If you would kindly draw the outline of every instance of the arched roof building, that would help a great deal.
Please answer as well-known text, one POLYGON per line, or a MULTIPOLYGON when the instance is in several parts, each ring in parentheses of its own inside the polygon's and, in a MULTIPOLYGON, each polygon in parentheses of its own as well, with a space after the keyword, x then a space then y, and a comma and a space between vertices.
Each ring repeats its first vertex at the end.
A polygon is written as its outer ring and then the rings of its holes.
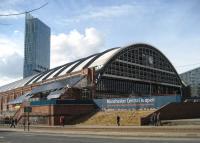
MULTIPOLYGON (((140 44, 133 44, 128 46, 109 49, 103 52, 92 55, 66 64, 49 70, 45 72, 31 76, 4 86, 0 87, 0 94, 7 91, 26 86, 30 86, 34 84, 45 83, 48 81, 55 82, 51 79, 55 79, 61 77, 65 75, 70 75, 65 79, 71 81, 74 73, 78 72, 84 69, 91 68, 95 68, 95 79, 96 83, 95 90, 95 94, 91 97, 98 98, 125 97, 133 96, 162 95, 181 95, 181 91, 182 83, 175 69, 168 59, 157 49, 151 45, 139 43, 140 44)), ((76 75, 76 80, 72 85, 78 84, 84 78, 78 78, 78 80, 76 75)), ((66 82, 63 84, 67 84, 66 82)))

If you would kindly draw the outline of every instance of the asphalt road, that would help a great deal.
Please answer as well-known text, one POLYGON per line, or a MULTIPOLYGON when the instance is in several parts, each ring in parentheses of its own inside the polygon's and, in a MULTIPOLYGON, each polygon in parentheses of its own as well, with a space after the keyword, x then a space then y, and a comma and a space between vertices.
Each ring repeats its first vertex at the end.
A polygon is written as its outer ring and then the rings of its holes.
POLYGON ((200 143, 200 140, 198 139, 186 138, 161 138, 141 138, 121 137, 104 136, 84 135, 71 135, 61 134, 33 133, 16 132, 4 131, 0 131, 0 143, 200 143))

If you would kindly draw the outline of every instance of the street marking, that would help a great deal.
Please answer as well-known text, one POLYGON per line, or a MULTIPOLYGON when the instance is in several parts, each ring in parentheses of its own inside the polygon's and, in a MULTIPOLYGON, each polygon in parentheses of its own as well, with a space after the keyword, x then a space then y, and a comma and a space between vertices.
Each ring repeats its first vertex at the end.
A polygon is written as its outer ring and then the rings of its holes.
POLYGON ((187 141, 199 141, 199 138, 191 138, 183 137, 179 138, 175 137, 146 137, 140 136, 142 137, 128 136, 124 136, 108 135, 110 136, 102 135, 86 134, 71 134, 59 133, 61 134, 53 133, 42 133, 32 132, 27 134, 31 135, 44 136, 49 136, 54 137, 52 136, 58 137, 60 136, 61 137, 78 138, 76 137, 81 138, 92 138, 101 139, 99 138, 104 139, 113 139, 130 140, 138 140, 149 141, 147 140, 156 141, 184 141, 182 140, 187 141))

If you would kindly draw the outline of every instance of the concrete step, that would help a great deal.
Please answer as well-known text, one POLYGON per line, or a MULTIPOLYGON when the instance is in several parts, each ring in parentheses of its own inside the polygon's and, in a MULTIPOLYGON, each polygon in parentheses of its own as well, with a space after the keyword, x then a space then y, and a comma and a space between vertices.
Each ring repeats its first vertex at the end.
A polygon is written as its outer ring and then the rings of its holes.
POLYGON ((166 120, 162 121, 163 126, 173 126, 188 125, 200 125, 200 118, 196 118, 198 119, 187 119, 173 120, 166 120))

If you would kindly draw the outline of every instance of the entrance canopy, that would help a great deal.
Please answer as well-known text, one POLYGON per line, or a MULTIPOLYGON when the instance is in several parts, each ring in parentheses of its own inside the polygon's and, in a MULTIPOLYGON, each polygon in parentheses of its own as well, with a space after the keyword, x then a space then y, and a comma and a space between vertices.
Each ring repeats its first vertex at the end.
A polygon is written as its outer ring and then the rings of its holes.
POLYGON ((56 99, 60 97, 64 92, 64 90, 57 90, 52 92, 47 96, 48 101, 49 100, 52 99, 56 99))
POLYGON ((49 92, 57 90, 60 90, 64 88, 65 87, 72 87, 76 85, 80 80, 84 78, 84 76, 73 76, 75 77, 70 77, 64 80, 52 82, 52 83, 42 85, 37 87, 33 89, 32 90, 31 94, 43 93, 44 92, 49 92))
POLYGON ((29 101, 27 100, 33 96, 30 92, 28 92, 24 94, 9 102, 7 103, 10 105, 16 104, 20 104, 24 102, 25 101, 29 101))

